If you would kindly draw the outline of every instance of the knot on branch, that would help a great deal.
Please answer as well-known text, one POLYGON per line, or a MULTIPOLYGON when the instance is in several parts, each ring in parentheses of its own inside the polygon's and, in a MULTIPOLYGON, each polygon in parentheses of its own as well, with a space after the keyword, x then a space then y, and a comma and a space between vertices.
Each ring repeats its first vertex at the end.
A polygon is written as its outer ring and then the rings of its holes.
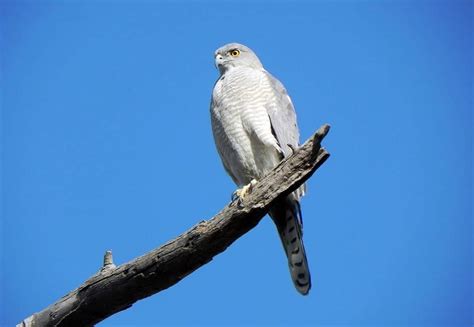
POLYGON ((109 271, 112 269, 116 268, 116 266, 113 262, 112 250, 107 250, 104 255, 103 264, 102 269, 101 267, 100 272, 101 274, 109 271))

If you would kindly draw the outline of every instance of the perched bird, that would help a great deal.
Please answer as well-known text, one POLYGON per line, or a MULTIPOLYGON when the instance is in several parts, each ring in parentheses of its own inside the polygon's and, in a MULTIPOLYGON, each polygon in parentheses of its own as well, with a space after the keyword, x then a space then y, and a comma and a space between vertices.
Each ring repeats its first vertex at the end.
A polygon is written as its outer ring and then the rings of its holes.
MULTIPOLYGON (((291 155, 299 145, 299 131, 297 126, 295 110, 286 90, 282 83, 265 70, 256 54, 249 47, 236 43, 231 43, 221 47, 215 51, 215 63, 220 73, 213 90, 210 110, 213 134, 217 149, 225 169, 239 188, 235 194, 242 198, 249 192, 254 184, 271 170, 284 158, 291 155)), ((292 280, 297 290, 305 296, 309 291, 311 286, 309 269, 302 238, 302 219, 299 201, 304 194, 306 188, 302 186, 285 198, 274 204, 269 213, 277 228, 287 257, 292 280)))

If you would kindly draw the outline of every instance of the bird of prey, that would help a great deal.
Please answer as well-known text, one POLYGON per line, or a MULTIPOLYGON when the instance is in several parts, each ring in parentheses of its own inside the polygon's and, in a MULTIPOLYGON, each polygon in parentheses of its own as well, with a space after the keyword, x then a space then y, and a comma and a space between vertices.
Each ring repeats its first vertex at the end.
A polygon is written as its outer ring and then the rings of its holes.
MULTIPOLYGON (((242 199, 250 191, 253 185, 277 165, 284 158, 290 156, 299 145, 299 134, 294 107, 283 84, 265 70, 256 54, 249 47, 236 43, 229 43, 215 50, 215 63, 220 73, 213 90, 210 110, 214 140, 225 170, 239 187, 235 194, 242 199)), ((311 284, 309 269, 302 238, 302 219, 299 201, 304 194, 306 188, 303 186, 274 204, 269 212, 278 230, 287 258, 292 280, 297 290, 304 295, 308 294, 311 284)))

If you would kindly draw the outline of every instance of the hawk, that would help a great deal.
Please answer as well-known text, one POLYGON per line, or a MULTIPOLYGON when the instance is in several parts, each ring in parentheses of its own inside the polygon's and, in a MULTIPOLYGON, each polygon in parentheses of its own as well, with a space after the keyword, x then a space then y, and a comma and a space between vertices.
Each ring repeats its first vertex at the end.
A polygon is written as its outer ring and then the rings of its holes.
MULTIPOLYGON (((231 43, 221 47, 215 51, 215 63, 220 73, 213 90, 210 110, 213 135, 218 152, 226 171, 239 188, 235 194, 243 199, 254 184, 271 170, 284 158, 290 156, 299 145, 299 134, 294 107, 283 84, 265 70, 260 60, 252 50, 243 44, 231 43)), ((302 238, 302 218, 299 200, 304 194, 306 187, 302 186, 291 194, 275 203, 270 210, 269 214, 276 226, 287 257, 291 277, 296 288, 303 295, 308 294, 311 286, 310 274, 302 238)))

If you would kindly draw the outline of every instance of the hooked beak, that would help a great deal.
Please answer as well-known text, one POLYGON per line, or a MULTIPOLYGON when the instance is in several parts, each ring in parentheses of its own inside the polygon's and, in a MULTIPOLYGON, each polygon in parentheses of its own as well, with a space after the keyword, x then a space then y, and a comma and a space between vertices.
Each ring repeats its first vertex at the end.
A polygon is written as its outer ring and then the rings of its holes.
POLYGON ((222 55, 217 53, 216 55, 215 53, 215 64, 216 68, 220 69, 221 65, 222 67, 224 63, 224 59, 222 55))

